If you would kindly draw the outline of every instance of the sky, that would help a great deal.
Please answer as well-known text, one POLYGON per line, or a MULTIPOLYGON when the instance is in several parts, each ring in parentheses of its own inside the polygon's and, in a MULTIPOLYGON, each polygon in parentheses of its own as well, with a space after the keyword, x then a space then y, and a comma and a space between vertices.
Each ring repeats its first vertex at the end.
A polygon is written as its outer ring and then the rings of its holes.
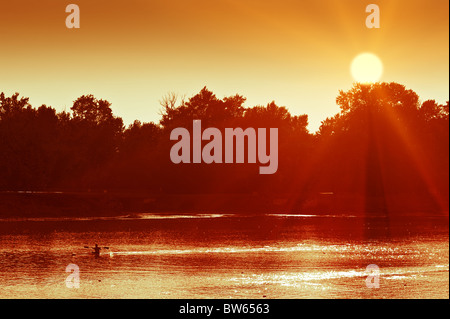
POLYGON ((34 108, 44 104, 67 112, 78 97, 87 94, 110 101, 113 112, 128 124, 137 119, 143 122, 160 121, 160 100, 170 91, 188 98, 196 94, 205 86, 219 98, 239 94, 247 98, 246 107, 265 105, 274 100, 279 106, 286 106, 292 115, 308 114, 310 132, 316 131, 323 120, 336 114, 339 110, 335 101, 339 91, 351 89, 354 80, 350 71, 351 61, 360 53, 371 52, 380 58, 385 69, 379 81, 398 82, 415 91, 423 101, 430 99, 443 103, 449 99, 449 2, 445 0, 386 0, 382 1, 340 0, 113 0, 0 0, 0 92, 10 95, 17 92, 29 99, 34 108), (66 28, 66 5, 76 3, 80 9, 80 29, 66 28), (373 3, 380 7, 380 29, 366 28, 366 6, 373 3))

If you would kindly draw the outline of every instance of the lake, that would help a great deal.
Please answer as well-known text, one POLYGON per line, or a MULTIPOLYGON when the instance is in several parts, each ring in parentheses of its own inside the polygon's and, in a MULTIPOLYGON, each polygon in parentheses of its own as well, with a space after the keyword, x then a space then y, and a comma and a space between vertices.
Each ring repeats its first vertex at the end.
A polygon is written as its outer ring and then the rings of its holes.
POLYGON ((380 218, 365 218, 349 215, 345 216, 287 215, 264 214, 259 216, 213 213, 209 214, 140 214, 118 217, 0 219, 0 298, 148 298, 152 299, 205 298, 285 298, 289 299, 316 298, 449 298, 449 239, 448 216, 380 218), (67 288, 65 279, 71 274, 65 270, 70 263, 79 268, 79 288, 67 288), (366 279, 370 273, 366 268, 370 264, 379 268, 379 288, 367 288, 366 279), (102 251, 97 259, 86 246, 92 247, 95 243, 109 248, 102 251))

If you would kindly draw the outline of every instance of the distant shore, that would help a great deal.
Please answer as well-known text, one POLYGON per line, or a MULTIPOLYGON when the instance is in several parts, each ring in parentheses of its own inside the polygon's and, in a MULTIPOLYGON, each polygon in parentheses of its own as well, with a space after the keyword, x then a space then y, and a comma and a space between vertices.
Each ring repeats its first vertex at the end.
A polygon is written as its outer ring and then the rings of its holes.
POLYGON ((367 198, 358 194, 335 194, 331 192, 326 192, 314 194, 180 194, 157 194, 140 191, 84 191, 80 192, 68 191, 2 191, 0 195, 0 217, 4 218, 23 217, 67 217, 118 216, 136 213, 197 213, 208 212, 254 214, 263 213, 319 214, 351 214, 367 216, 367 212, 375 216, 386 214, 393 215, 429 215, 436 214, 448 216, 448 211, 443 211, 429 198, 407 195, 386 196, 382 198, 376 197, 367 198))

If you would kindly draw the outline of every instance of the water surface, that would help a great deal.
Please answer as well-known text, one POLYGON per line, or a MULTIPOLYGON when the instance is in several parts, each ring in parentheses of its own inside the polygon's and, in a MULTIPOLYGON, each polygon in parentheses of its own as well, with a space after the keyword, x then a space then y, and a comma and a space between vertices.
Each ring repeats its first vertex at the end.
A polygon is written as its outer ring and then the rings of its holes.
POLYGON ((449 254, 448 217, 392 218, 388 220, 377 218, 370 219, 353 216, 276 215, 248 216, 215 213, 211 214, 145 214, 119 217, 87 218, 60 218, 0 219, 0 298, 283 298, 449 298, 449 254), (80 269, 80 287, 71 289, 66 287, 66 267, 75 263, 80 269), (366 266, 376 264, 380 270, 380 288, 366 288, 366 266), (96 244, 107 247, 97 259, 85 247, 96 244))

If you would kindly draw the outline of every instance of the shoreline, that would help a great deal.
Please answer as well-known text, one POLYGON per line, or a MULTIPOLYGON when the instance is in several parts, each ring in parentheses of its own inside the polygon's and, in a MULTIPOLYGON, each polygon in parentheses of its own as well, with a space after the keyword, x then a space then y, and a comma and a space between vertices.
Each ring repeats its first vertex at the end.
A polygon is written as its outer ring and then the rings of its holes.
POLYGON ((223 194, 159 194, 141 191, 84 191, 80 192, 66 191, 1 191, 0 196, 0 218, 33 217, 114 217, 128 215, 148 213, 157 214, 200 214, 205 213, 255 215, 268 214, 317 215, 354 215, 358 217, 435 216, 449 216, 447 202, 447 210, 440 209, 429 197, 405 194, 391 196, 366 198, 360 194, 343 193, 335 194, 331 192, 304 194, 223 194))

